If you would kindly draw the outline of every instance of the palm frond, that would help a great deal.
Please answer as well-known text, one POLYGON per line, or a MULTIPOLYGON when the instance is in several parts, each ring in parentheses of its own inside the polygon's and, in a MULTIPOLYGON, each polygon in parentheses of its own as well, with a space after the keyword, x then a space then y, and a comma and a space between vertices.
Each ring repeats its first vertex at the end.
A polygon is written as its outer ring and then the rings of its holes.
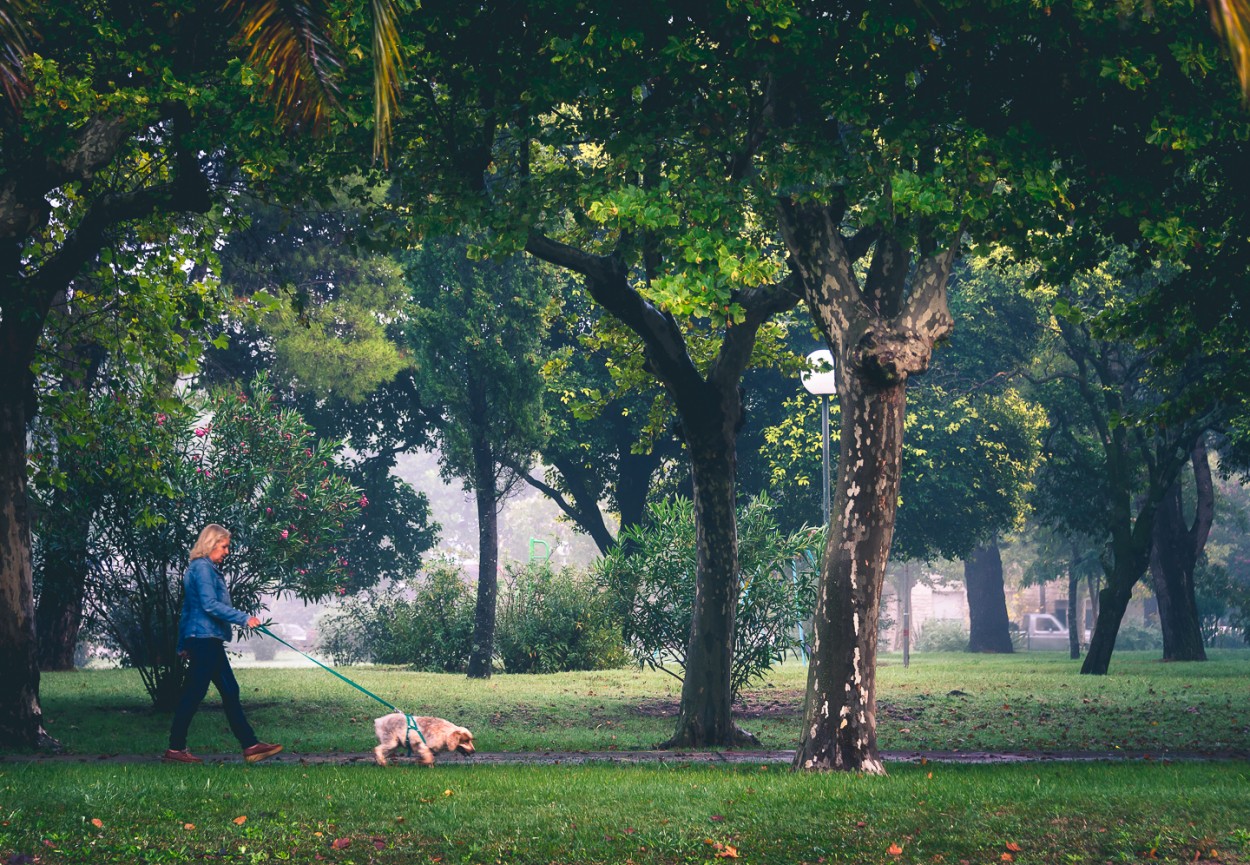
POLYGON ((1213 27, 1228 47, 1244 98, 1250 101, 1250 0, 1208 0, 1213 27))
POLYGON ((27 0, 0 0, 0 85, 4 90, 7 101, 14 110, 18 109, 30 88, 24 76, 24 63, 29 51, 28 41, 38 37, 25 20, 29 7, 27 0))
POLYGON ((387 147, 392 136, 393 118, 397 108, 402 80, 402 70, 400 66, 401 43, 398 31, 395 0, 372 0, 375 118, 374 157, 387 163, 387 147))
POLYGON ((299 0, 225 0, 224 8, 235 11, 239 25, 238 40, 250 48, 248 60, 270 74, 268 95, 281 117, 292 123, 321 128, 328 108, 336 105, 338 90, 334 79, 342 66, 327 38, 329 30, 320 5, 299 0))

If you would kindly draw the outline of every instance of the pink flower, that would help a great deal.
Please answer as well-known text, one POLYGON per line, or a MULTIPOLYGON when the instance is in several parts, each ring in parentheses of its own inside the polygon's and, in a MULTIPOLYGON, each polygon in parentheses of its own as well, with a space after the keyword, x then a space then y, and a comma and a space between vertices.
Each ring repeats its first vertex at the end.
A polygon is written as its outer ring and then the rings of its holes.
POLYGON ((167 419, 167 415, 164 413, 158 413, 156 417, 156 424, 159 426, 163 425, 167 419))
POLYGON ((266 515, 272 515, 273 511, 272 507, 267 507, 266 510, 266 515))
POLYGON ((312 455, 312 450, 306 448, 306 456, 311 457, 312 455))
POLYGON ((363 508, 368 506, 369 502, 366 496, 362 494, 358 501, 358 505, 363 508))
POLYGON ((198 437, 204 437, 208 431, 205 428, 196 428, 193 433, 198 437))
POLYGON ((287 539, 289 534, 288 530, 284 529, 281 533, 280 535, 283 540, 287 539))
POLYGON ((336 593, 341 596, 346 594, 346 589, 341 586, 336 587, 336 593))

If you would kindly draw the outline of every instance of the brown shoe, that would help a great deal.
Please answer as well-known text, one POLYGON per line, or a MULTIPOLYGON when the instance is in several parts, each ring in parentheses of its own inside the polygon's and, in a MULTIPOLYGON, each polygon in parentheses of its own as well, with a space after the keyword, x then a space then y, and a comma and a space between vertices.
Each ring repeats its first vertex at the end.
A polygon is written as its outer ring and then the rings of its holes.
POLYGON ((244 749, 243 753, 245 761, 249 763, 257 762, 265 759, 283 750, 283 746, 279 744, 258 743, 244 749))
POLYGON ((173 762, 193 764, 203 763, 202 759, 191 754, 188 749, 177 750, 173 749, 167 749, 164 753, 161 758, 163 762, 173 762))

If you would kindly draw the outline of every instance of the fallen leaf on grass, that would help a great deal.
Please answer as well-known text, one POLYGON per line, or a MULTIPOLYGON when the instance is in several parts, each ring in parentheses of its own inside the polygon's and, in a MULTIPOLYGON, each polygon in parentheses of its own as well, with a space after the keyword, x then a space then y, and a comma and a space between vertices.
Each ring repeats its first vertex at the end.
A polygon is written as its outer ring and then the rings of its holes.
POLYGON ((1001 861, 1006 862, 1011 862, 1015 860, 1012 854, 1005 852, 1000 857, 1001 861))
POLYGON ((1006 849, 1014 853, 1016 852, 1020 852, 1022 848, 1018 844, 1014 842, 1007 842, 1005 845, 1006 849))
POLYGON ((889 855, 898 856, 903 853, 903 848, 896 844, 892 843, 887 850, 889 855))
POLYGON ((454 795, 453 791, 450 789, 446 789, 443 793, 444 798, 445 797, 450 797, 454 795))
POLYGON ((344 849, 349 846, 351 842, 351 838, 337 838, 331 844, 332 849, 344 849))
POLYGON ((103 828, 103 821, 98 818, 93 818, 90 823, 97 828, 103 828))
POLYGON ((242 825, 247 821, 247 817, 245 815, 241 815, 237 817, 231 822, 237 825, 242 825))
POLYGON ((705 839, 704 843, 709 845, 716 849, 715 858, 739 858, 739 854, 738 849, 730 845, 717 842, 712 839, 705 839))
POLYGON ((183 827, 186 830, 195 830, 195 824, 191 823, 185 823, 183 827))
POLYGON ((722 815, 712 815, 709 819, 713 822, 721 822, 725 820, 725 817, 722 815))

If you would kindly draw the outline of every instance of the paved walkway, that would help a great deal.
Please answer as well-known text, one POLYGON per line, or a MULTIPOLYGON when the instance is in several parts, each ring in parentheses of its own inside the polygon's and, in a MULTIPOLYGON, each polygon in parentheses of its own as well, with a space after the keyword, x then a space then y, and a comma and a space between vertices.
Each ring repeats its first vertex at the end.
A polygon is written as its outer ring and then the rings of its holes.
MULTIPOLYGON (((518 752, 478 753, 472 757, 450 754, 438 754, 437 762, 447 764, 506 765, 579 765, 589 763, 612 763, 621 764, 788 765, 793 762, 794 750, 644 751, 518 752)), ((1210 752, 1132 752, 1116 750, 1107 752, 1068 752, 884 751, 881 756, 886 763, 906 763, 1005 764, 1053 762, 1137 761, 1175 762, 1182 761, 1227 761, 1250 760, 1250 753, 1230 751, 1210 752)), ((0 754, 0 763, 13 762, 137 763, 160 762, 160 754, 102 754, 96 755, 64 753, 60 754, 0 754)), ((312 765, 316 764, 373 765, 373 753, 305 753, 285 751, 267 760, 266 764, 312 765)), ((242 755, 198 754, 209 764, 242 763, 242 755)), ((400 755, 394 762, 400 765, 416 762, 400 755)))

